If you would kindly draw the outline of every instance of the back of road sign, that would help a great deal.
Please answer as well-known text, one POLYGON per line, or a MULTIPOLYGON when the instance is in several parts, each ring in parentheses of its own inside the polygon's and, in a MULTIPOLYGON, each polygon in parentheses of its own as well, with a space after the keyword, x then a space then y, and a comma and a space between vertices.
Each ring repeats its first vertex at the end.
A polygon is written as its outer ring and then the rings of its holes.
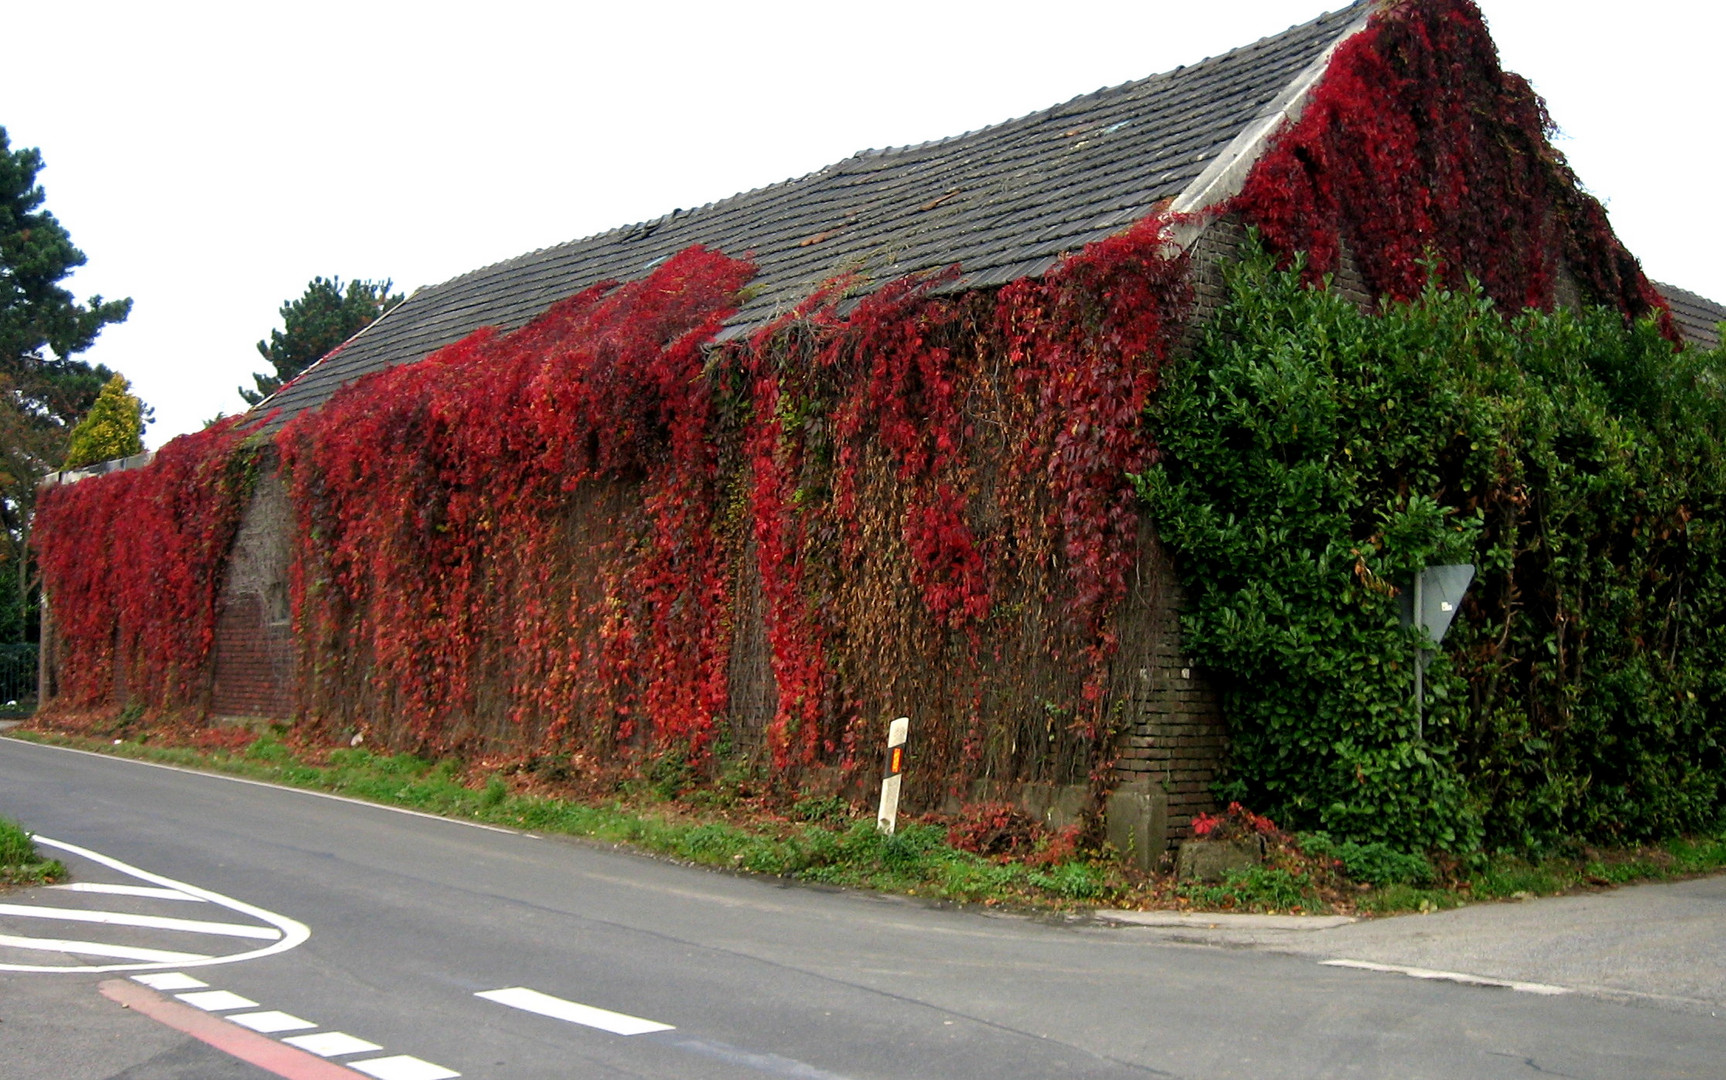
POLYGON ((1473 564, 1453 564, 1427 567, 1421 571, 1412 589, 1404 589, 1398 597, 1402 625, 1409 626, 1415 624, 1415 604, 1420 604, 1419 624, 1434 645, 1442 641, 1476 572, 1473 564))

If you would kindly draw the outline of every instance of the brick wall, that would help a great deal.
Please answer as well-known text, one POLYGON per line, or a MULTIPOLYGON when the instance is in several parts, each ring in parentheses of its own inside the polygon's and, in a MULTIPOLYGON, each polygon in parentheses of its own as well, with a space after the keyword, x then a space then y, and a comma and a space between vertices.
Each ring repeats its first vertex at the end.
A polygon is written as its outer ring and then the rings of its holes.
POLYGON ((744 542, 736 567, 731 612, 732 638, 728 669, 729 696, 728 713, 737 742, 747 745, 758 742, 775 713, 779 694, 770 659, 770 647, 766 623, 766 601, 763 593, 756 540, 751 536, 744 542))
MULTIPOLYGON (((1189 836, 1193 815, 1218 809, 1211 791, 1227 760, 1227 725, 1213 678, 1183 650, 1178 618, 1185 602, 1173 563, 1156 538, 1154 520, 1148 518, 1141 524, 1141 543, 1134 585, 1120 620, 1121 649, 1114 666, 1112 697, 1125 714, 1117 744, 1116 779, 1123 786, 1150 781, 1167 797, 1166 841, 1170 846, 1189 836)), ((1246 234, 1239 221, 1225 217, 1211 225, 1192 248, 1194 308, 1186 336, 1173 352, 1172 364, 1189 356, 1202 327, 1227 298, 1221 263, 1234 258, 1246 234)), ((1376 305, 1345 247, 1331 287, 1368 311, 1376 305)))
POLYGON ((1217 692, 1182 649, 1178 617, 1183 600, 1173 565, 1147 521, 1143 524, 1135 580, 1121 618, 1121 647, 1114 664, 1113 699, 1125 711, 1126 721, 1117 742, 1116 779, 1123 786, 1148 780, 1161 789, 1167 800, 1165 843, 1172 844, 1190 835, 1190 821, 1195 814, 1216 808, 1210 791, 1226 753, 1226 729, 1217 692))
POLYGON ((264 461, 259 485, 243 516, 229 565, 215 634, 211 710, 212 717, 287 719, 295 715, 295 652, 289 606, 288 581, 292 520, 285 486, 272 461, 264 461))
MULTIPOLYGON (((1174 564, 1156 537, 1154 518, 1142 520, 1139 556, 1131 591, 1119 620, 1120 649, 1114 664, 1110 697, 1125 715, 1116 748, 1116 780, 1122 787, 1148 781, 1167 797, 1165 844, 1172 845, 1190 836, 1190 821, 1196 814, 1217 809, 1210 787, 1223 767, 1227 746, 1227 728, 1216 687, 1183 650, 1178 619, 1184 602, 1174 564)), ((1245 231, 1233 218, 1213 222, 1192 248, 1193 310, 1186 335, 1173 352, 1171 363, 1179 363, 1189 356, 1202 326, 1223 302, 1226 289, 1220 263, 1235 256, 1245 231)))

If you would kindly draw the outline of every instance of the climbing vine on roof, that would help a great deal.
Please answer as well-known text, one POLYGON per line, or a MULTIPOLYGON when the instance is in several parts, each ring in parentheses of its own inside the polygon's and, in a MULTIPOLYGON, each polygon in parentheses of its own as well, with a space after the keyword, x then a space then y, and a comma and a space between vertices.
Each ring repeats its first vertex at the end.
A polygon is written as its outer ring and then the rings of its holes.
MULTIPOLYGON (((500 747, 625 758, 674 752, 701 764, 717 745, 756 746, 776 770, 836 769, 841 778, 873 772, 874 729, 893 715, 915 712, 931 800, 991 777, 1084 781, 1108 762, 1118 713, 1108 707, 1109 668, 1139 532, 1129 473, 1149 463, 1153 448, 1140 418, 1187 305, 1185 265, 1154 220, 1074 256, 1042 278, 994 291, 949 293, 950 272, 880 284, 841 278, 750 339, 714 343, 755 268, 712 251, 692 247, 634 283, 599 283, 510 334, 484 329, 423 360, 364 377, 288 424, 275 440, 297 521, 290 591, 300 653, 299 702, 307 730, 366 730, 389 745, 432 751, 500 747)), ((134 616, 106 605, 98 577, 56 579, 55 606, 94 641, 134 616)), ((127 501, 122 486, 156 482, 148 471, 68 496, 103 534, 127 501)), ((231 538, 231 508, 185 505, 186 530, 231 538)), ((219 560, 199 572, 219 583, 219 560)))
POLYGON ((871 730, 897 712, 918 712, 922 752, 956 790, 988 775, 1085 779, 1108 758, 1111 723, 1104 692, 1138 527, 1127 473, 1148 463, 1151 446, 1139 418, 1185 306, 1184 261, 1170 256, 1158 221, 1082 252, 1043 279, 991 293, 944 294, 950 274, 891 281, 849 304, 860 283, 841 279, 747 341, 712 344, 752 266, 692 248, 634 284, 599 284, 510 335, 483 331, 426 359, 357 381, 320 410, 294 419, 279 439, 300 524, 293 588, 310 722, 342 727, 369 723, 400 744, 439 749, 500 743, 607 754, 676 751, 701 762, 715 743, 757 740, 777 770, 873 765, 871 730), (750 686, 733 686, 733 642, 744 633, 759 633, 766 666, 750 686), (745 715, 746 689, 766 698, 766 711, 745 715))
POLYGON ((1267 245, 1286 260, 1301 252, 1312 280, 1340 269, 1346 254, 1373 294, 1407 301, 1420 294, 1426 279, 1425 261, 1435 258, 1446 283, 1456 288, 1471 274, 1503 310, 1550 309, 1559 297, 1561 266, 1581 285, 1584 301, 1616 307, 1633 319, 1659 312, 1669 337, 1676 339, 1663 302, 1615 235, 1600 204, 1581 189, 1573 172, 1548 138, 1554 129, 1543 102, 1522 77, 1503 71, 1484 21, 1472 0, 1401 0, 1376 11, 1363 31, 1342 42, 1293 123, 1280 132, 1229 208, 1260 229, 1267 245))
POLYGON ((482 330, 416 364, 389 369, 346 386, 322 409, 295 417, 279 437, 300 527, 293 571, 293 607, 311 677, 305 706, 315 721, 374 725, 398 743, 440 749, 502 738, 524 723, 535 741, 568 739, 604 752, 641 734, 702 749, 724 707, 726 563, 716 522, 720 511, 712 384, 703 373, 704 347, 723 323, 754 267, 696 247, 629 285, 604 282, 562 302, 514 334, 482 330))

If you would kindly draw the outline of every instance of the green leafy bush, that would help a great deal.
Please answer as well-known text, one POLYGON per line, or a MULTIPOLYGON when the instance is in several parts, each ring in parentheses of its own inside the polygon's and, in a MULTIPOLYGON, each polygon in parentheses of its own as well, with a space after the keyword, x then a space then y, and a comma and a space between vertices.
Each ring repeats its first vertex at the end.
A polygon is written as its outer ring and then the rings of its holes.
POLYGON ((1382 842, 1335 841, 1325 832, 1300 834, 1298 841, 1300 848, 1310 855, 1338 860, 1342 865, 1344 874, 1352 880, 1377 886, 1402 885, 1429 885, 1436 879, 1431 862, 1422 855, 1401 852, 1382 842))
POLYGON ((1364 313, 1344 296, 1302 285, 1298 267, 1280 272, 1253 242, 1228 274, 1229 298, 1183 362, 1171 364, 1150 415, 1163 458, 1136 480, 1191 599, 1183 621, 1187 649, 1218 678, 1231 730, 1229 777, 1218 795, 1258 807, 1289 827, 1404 851, 1544 848, 1565 835, 1616 843, 1707 829, 1721 816, 1726 708, 1726 362, 1720 352, 1676 351, 1650 323, 1628 326, 1616 312, 1595 309, 1505 316, 1475 289, 1429 289, 1415 301, 1364 313), (1410 702, 1415 634, 1399 625, 1396 594, 1422 565, 1473 562, 1480 574, 1428 673, 1423 727, 1410 702))
POLYGON ((856 817, 856 812, 848 800, 835 796, 806 796, 797 800, 792 807, 792 815, 799 820, 816 824, 840 827, 847 825, 856 817))
POLYGON ((1065 862, 1045 872, 1034 872, 1029 875, 1029 880, 1032 885, 1067 899, 1076 900, 1095 900, 1104 897, 1109 891, 1109 887, 1102 874, 1092 864, 1080 862, 1065 862))
POLYGON ((1311 880, 1303 874, 1285 868, 1257 865, 1230 871, 1221 884, 1186 883, 1178 887, 1179 895, 1204 909, 1274 913, 1304 910, 1323 904, 1315 898, 1311 880))

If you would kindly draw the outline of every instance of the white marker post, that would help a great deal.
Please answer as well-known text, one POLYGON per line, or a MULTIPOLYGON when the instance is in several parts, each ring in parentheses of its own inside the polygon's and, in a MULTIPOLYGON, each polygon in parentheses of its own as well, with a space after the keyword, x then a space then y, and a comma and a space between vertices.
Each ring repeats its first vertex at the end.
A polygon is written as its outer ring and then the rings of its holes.
POLYGON ((900 717, 891 722, 889 731, 885 771, 878 814, 878 829, 891 836, 895 833, 906 742, 908 738, 909 717, 900 717))

